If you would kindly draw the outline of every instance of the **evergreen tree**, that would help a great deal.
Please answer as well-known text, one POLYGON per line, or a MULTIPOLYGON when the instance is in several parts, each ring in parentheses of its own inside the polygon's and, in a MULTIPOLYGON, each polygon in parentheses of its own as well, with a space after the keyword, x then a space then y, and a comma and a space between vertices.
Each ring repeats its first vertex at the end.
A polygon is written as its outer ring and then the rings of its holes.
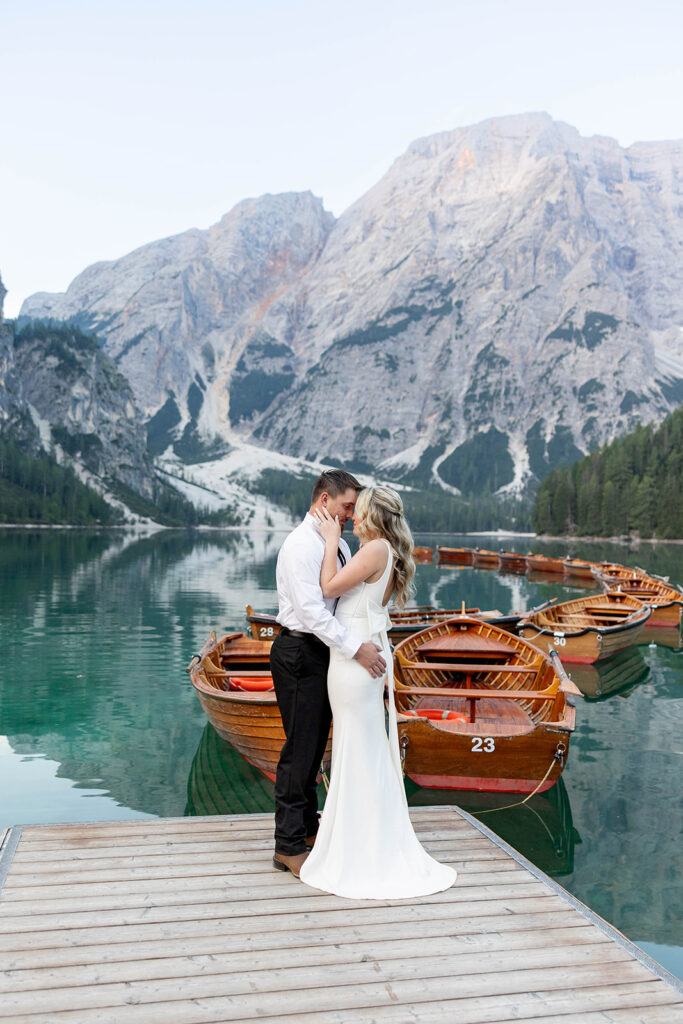
POLYGON ((636 533, 642 537, 683 538, 683 405, 656 427, 639 425, 629 434, 612 442, 571 466, 557 469, 541 482, 534 512, 534 525, 537 531, 564 534, 577 532, 586 535, 612 536, 636 533))

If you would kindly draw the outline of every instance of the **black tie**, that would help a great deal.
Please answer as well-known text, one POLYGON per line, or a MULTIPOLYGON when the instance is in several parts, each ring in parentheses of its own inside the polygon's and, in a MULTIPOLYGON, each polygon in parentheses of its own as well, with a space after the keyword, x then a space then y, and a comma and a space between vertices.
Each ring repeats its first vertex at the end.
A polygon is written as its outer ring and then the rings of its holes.
MULTIPOLYGON (((341 564, 342 569, 346 563, 346 559, 340 547, 338 547, 337 556, 341 564)), ((336 610, 339 598, 334 600, 333 615, 336 610)))

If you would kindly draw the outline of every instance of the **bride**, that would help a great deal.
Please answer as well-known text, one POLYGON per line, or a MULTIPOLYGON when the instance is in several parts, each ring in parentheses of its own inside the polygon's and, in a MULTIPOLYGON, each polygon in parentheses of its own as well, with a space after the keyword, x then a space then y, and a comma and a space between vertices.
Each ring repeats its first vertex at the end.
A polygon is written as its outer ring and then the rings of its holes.
POLYGON ((380 486, 363 489, 356 501, 353 532, 362 543, 359 552, 337 572, 337 550, 341 531, 338 520, 325 511, 316 514, 317 526, 326 543, 321 572, 321 585, 324 598, 339 598, 335 615, 359 639, 380 644, 387 666, 387 676, 376 680, 356 662, 332 647, 328 675, 328 692, 334 720, 330 786, 314 847, 301 868, 300 879, 310 886, 341 896, 356 899, 398 899, 422 896, 447 889, 455 882, 456 872, 428 855, 417 839, 409 817, 402 776, 393 692, 393 661, 386 631, 392 627, 386 607, 391 597, 400 608, 411 594, 415 567, 412 557, 413 540, 405 520, 400 495, 391 488, 380 486), (383 694, 386 681, 389 692, 389 737, 386 732, 383 694))

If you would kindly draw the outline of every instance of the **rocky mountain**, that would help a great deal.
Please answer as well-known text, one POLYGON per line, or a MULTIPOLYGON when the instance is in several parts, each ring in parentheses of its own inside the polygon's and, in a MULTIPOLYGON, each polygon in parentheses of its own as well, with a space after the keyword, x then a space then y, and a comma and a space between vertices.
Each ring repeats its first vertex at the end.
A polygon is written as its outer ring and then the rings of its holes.
POLYGON ((271 302, 298 281, 311 262, 319 255, 334 219, 311 194, 290 194, 243 201, 207 232, 195 230, 144 247, 119 260, 90 267, 77 277, 64 295, 37 294, 25 302, 21 316, 67 320, 96 333, 104 340, 105 350, 132 385, 138 405, 147 415, 151 449, 158 454, 174 437, 181 451, 193 457, 225 449, 230 432, 229 401, 231 379, 243 348, 258 334, 258 325, 271 302))
POLYGON ((0 277, 0 434, 11 434, 29 447, 38 447, 38 432, 30 416, 26 403, 23 399, 21 384, 16 367, 13 342, 14 334, 13 326, 4 320, 3 307, 6 291, 0 277))
POLYGON ((153 499, 155 490, 153 465, 147 450, 145 433, 140 412, 136 409, 129 383, 117 371, 94 337, 71 325, 28 322, 20 331, 2 318, 2 302, 5 292, 0 280, 0 435, 19 444, 28 454, 45 450, 74 466, 83 479, 111 498, 120 483, 145 499, 153 499))
POLYGON ((241 203, 216 226, 147 245, 122 259, 89 267, 60 295, 38 294, 25 302, 22 316, 66 320, 97 332, 145 413, 151 450, 161 452, 171 444, 187 461, 209 456, 239 439, 297 457, 350 464, 409 482, 477 494, 487 490, 522 492, 529 481, 640 423, 660 419, 683 399, 683 143, 638 143, 624 150, 611 138, 587 137, 542 113, 496 119, 416 141, 376 185, 336 221, 310 193, 267 196, 241 203))
MULTIPOLYGON (((30 515, 30 522, 68 522, 69 504, 52 500, 54 487, 63 492, 60 474, 50 476, 52 490, 46 494, 45 466, 51 474, 54 461, 73 470, 81 481, 104 498, 106 504, 90 501, 93 513, 101 523, 101 507, 114 506, 126 523, 141 525, 211 522, 220 525, 249 522, 253 526, 288 527, 291 514, 275 507, 252 487, 264 468, 277 468, 286 478, 301 471, 316 474, 321 468, 282 456, 258 462, 260 451, 240 443, 222 459, 220 470, 198 466, 189 473, 177 456, 168 456, 155 468, 149 450, 143 415, 135 403, 131 387, 99 345, 97 337, 67 322, 26 320, 20 328, 2 318, 3 285, 0 280, 0 436, 19 457, 29 456, 23 467, 2 467, 3 484, 10 483, 6 504, 0 503, 0 517, 30 515), (31 460, 42 452, 48 452, 51 459, 31 460)), ((78 489, 69 484, 71 497, 78 489)))
POLYGON ((120 482, 151 501, 154 495, 152 462, 147 452, 145 433, 129 384, 98 345, 97 339, 72 326, 29 324, 15 334, 14 353, 16 371, 21 383, 21 393, 43 438, 46 448, 56 447, 62 454, 74 459, 93 477, 120 482))

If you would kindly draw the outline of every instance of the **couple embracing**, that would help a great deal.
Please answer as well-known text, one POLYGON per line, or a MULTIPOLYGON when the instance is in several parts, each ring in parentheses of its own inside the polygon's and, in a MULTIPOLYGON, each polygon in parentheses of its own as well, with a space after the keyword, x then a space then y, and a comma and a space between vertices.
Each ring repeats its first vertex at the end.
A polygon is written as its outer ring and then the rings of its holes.
POLYGON ((456 871, 435 861, 421 846, 410 823, 401 770, 393 690, 393 661, 386 631, 391 627, 387 607, 391 598, 402 607, 411 593, 415 568, 412 556, 413 540, 404 517, 400 496, 389 487, 365 488, 345 470, 323 472, 314 486, 310 510, 301 524, 286 538, 277 560, 277 582, 280 631, 271 649, 271 670, 286 737, 278 765, 275 788, 275 868, 292 873, 314 888, 352 899, 401 899, 443 891, 455 882, 456 871), (324 752, 333 715, 334 723, 330 787, 321 819, 318 813, 316 777, 324 752), (350 517, 361 548, 353 558, 341 532, 350 517), (389 734, 385 728, 384 684, 389 688, 389 734))

